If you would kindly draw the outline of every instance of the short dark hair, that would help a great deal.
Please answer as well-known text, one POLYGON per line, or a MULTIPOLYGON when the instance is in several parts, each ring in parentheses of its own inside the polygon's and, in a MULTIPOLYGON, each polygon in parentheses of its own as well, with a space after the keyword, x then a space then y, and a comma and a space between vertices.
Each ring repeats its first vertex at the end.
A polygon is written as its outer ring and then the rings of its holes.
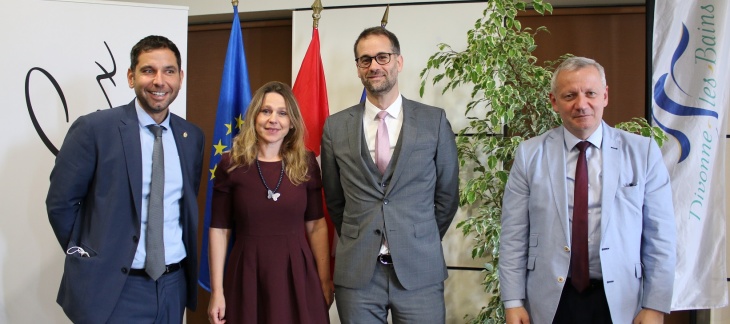
POLYGON ((130 69, 134 71, 139 61, 139 56, 143 53, 158 49, 170 49, 175 54, 177 62, 178 69, 181 69, 181 55, 176 45, 170 40, 164 36, 150 35, 140 40, 132 49, 130 53, 130 69))
POLYGON ((400 45, 398 39, 395 34, 391 32, 385 28, 380 26, 368 28, 362 31, 358 37, 354 45, 354 54, 356 59, 358 55, 357 50, 357 46, 359 42, 363 39, 368 37, 372 35, 377 35, 384 36, 388 37, 392 45, 391 52, 400 55, 400 45))

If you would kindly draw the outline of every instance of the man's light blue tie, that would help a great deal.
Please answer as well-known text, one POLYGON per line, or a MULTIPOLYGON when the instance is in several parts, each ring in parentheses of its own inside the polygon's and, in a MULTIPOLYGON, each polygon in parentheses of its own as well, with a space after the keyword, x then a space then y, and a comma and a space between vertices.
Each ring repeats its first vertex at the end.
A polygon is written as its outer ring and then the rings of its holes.
POLYGON ((145 269, 147 273, 153 280, 157 280, 166 270, 163 236, 163 229, 164 207, 163 209, 165 173, 164 172, 164 154, 162 140, 162 135, 163 127, 156 125, 149 125, 148 127, 155 136, 152 158, 152 169, 148 210, 148 214, 146 234, 146 262, 145 269))

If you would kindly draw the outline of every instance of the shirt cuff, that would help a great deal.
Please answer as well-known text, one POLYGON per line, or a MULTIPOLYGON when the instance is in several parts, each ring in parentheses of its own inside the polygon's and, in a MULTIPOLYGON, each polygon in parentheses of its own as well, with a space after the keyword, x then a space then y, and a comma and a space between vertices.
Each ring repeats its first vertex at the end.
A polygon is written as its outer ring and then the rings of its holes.
POLYGON ((504 305, 505 309, 521 307, 524 307, 523 300, 519 299, 517 300, 510 300, 504 301, 504 305))

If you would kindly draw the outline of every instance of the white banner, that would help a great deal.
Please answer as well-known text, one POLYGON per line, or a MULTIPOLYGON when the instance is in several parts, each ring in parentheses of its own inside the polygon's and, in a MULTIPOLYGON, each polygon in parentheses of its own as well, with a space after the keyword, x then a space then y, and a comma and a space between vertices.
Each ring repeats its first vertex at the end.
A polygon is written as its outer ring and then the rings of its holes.
MULTIPOLYGON (((186 7, 103 1, 57 0, 0 0, 0 19, 4 27, 0 30, 0 72, 0 97, 2 101, 0 123, 0 188, 0 323, 70 323, 55 301, 63 270, 64 254, 50 227, 45 206, 45 200, 49 185, 49 177, 55 158, 53 152, 60 147, 70 125, 80 116, 98 110, 129 103, 136 95, 128 86, 126 74, 130 64, 129 54, 133 44, 149 34, 163 35, 175 42, 181 52, 184 70, 187 56, 187 29, 188 11, 186 7)), ((185 117, 185 87, 171 107, 173 112, 185 117)))
POLYGON ((673 310, 718 308, 728 305, 728 291, 726 267, 725 180, 726 113, 730 97, 730 25, 728 21, 730 5, 727 0, 657 0, 654 16, 653 63, 653 122, 667 132, 670 138, 662 148, 671 179, 678 234, 677 249, 678 258, 672 305, 673 310))

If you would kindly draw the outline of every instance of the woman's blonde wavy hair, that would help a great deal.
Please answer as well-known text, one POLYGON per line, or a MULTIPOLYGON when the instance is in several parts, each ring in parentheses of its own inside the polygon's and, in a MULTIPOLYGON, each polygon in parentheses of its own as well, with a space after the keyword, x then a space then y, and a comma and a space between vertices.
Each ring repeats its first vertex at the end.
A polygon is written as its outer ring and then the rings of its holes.
POLYGON ((306 130, 298 104, 291 89, 287 84, 273 80, 264 85, 255 92, 247 111, 241 132, 234 137, 230 157, 231 162, 228 173, 239 167, 250 166, 254 163, 259 153, 258 138, 255 125, 256 119, 262 107, 265 95, 269 93, 276 93, 282 96, 285 100, 287 111, 292 127, 284 138, 279 153, 283 160, 286 174, 292 184, 298 185, 308 180, 308 164, 304 139, 306 130))

